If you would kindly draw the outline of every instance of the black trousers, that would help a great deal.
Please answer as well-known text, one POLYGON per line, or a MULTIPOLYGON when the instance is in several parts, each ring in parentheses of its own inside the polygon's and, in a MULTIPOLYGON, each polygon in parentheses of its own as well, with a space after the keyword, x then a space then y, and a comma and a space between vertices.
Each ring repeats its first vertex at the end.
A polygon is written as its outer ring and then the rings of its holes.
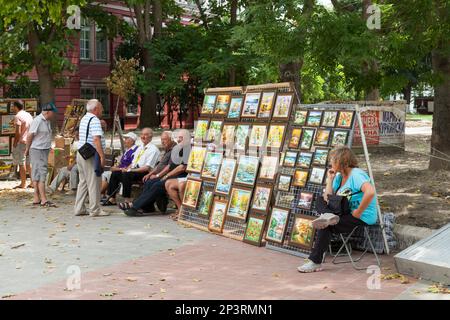
POLYGON ((165 187, 165 181, 163 181, 159 179, 154 179, 146 181, 143 192, 141 194, 133 203, 133 208, 137 210, 141 209, 146 212, 150 212, 154 211, 154 204, 156 200, 162 197, 167 197, 165 187))
POLYGON ((344 233, 348 233, 352 231, 354 227, 366 225, 366 223, 359 219, 354 217, 350 214, 347 214, 340 217, 339 223, 333 226, 329 226, 325 229, 317 230, 317 237, 313 248, 309 257, 310 260, 317 264, 321 264, 322 262, 324 253, 327 251, 330 243, 332 234, 344 233))
POLYGON ((143 180, 142 179, 147 173, 127 172, 116 171, 112 172, 108 187, 108 195, 114 197, 116 196, 117 190, 120 183, 122 183, 123 189, 122 193, 123 197, 127 198, 131 197, 131 191, 133 183, 143 180))

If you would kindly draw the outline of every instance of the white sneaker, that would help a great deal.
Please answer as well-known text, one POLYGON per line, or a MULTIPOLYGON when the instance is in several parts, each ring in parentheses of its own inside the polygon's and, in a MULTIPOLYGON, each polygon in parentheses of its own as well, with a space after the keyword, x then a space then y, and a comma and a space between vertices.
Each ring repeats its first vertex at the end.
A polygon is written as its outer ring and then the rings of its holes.
POLYGON ((94 213, 90 213, 89 216, 92 217, 97 217, 108 216, 111 214, 107 212, 106 212, 102 210, 101 211, 94 213))
POLYGON ((316 264, 310 260, 304 264, 303 265, 298 267, 297 270, 302 273, 307 273, 318 272, 323 270, 321 264, 316 264))
POLYGON ((323 214, 322 214, 312 222, 313 227, 317 229, 323 229, 331 225, 336 225, 339 221, 340 220, 339 216, 336 215, 332 213, 325 213, 323 214))

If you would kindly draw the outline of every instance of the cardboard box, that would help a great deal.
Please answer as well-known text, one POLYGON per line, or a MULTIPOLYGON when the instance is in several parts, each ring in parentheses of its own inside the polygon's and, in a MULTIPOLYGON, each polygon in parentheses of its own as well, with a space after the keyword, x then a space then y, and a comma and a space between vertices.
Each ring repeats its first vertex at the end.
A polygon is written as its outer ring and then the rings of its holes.
POLYGON ((48 161, 48 165, 55 168, 60 168, 68 165, 68 159, 66 159, 66 156, 64 148, 52 148, 50 151, 48 161))

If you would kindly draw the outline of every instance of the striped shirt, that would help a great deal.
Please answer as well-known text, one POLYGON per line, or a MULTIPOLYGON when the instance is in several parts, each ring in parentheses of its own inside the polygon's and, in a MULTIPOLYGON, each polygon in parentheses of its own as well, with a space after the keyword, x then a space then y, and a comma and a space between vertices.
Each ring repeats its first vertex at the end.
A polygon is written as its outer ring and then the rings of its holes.
POLYGON ((93 114, 88 111, 83 117, 80 122, 79 129, 79 137, 78 148, 81 148, 86 142, 95 147, 93 140, 93 136, 101 136, 101 141, 102 149, 104 150, 106 146, 104 135, 99 118, 93 114), (86 141, 86 135, 88 123, 92 117, 89 127, 89 133, 86 141))

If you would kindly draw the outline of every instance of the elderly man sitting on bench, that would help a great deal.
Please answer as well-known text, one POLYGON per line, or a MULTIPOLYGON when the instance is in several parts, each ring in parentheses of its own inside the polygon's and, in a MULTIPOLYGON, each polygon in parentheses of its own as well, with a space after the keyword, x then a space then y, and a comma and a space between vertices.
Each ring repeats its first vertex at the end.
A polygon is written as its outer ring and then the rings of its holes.
MULTIPOLYGON (((188 155, 184 156, 183 153, 189 153, 184 151, 186 145, 185 140, 189 140, 189 131, 182 129, 177 132, 177 140, 178 144, 172 149, 170 158, 168 163, 163 171, 157 175, 156 179, 149 180, 152 182, 146 182, 146 186, 143 193, 132 203, 130 203, 126 206, 122 204, 122 208, 127 216, 142 216, 154 214, 155 212, 153 205, 156 202, 161 199, 167 199, 165 187, 166 181, 174 179, 175 180, 186 176, 186 159, 188 155)), ((158 206, 161 212, 166 212, 167 200, 165 200, 165 206, 162 208, 158 206)))
POLYGON ((135 151, 133 160, 130 167, 125 172, 121 171, 112 171, 107 194, 110 198, 102 204, 105 205, 116 205, 116 195, 119 190, 119 184, 122 183, 122 196, 126 199, 130 199, 131 195, 132 184, 139 181, 150 171, 155 167, 160 153, 159 149, 152 143, 153 133, 152 129, 148 128, 144 128, 141 133, 141 139, 142 145, 135 151))

